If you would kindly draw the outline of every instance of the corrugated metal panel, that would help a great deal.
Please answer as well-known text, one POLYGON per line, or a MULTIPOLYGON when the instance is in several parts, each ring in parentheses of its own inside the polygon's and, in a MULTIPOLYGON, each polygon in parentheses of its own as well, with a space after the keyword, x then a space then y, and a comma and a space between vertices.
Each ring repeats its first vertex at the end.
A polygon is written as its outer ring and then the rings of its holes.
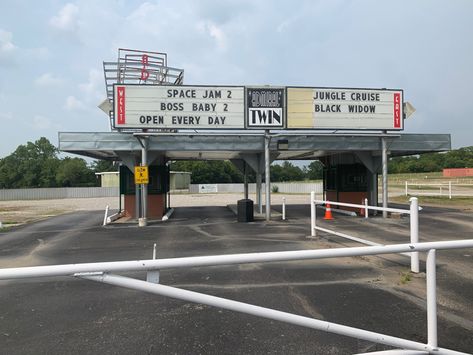
MULTIPOLYGON (((272 188, 277 185, 279 193, 310 193, 312 190, 319 194, 323 193, 323 186, 322 182, 317 182, 315 183, 271 183, 272 188)), ((217 184, 217 191, 220 193, 244 193, 244 184, 217 184)), ((191 184, 189 190, 190 193, 199 193, 199 184, 191 184)), ((249 193, 256 193, 256 184, 252 183, 254 184, 249 184, 249 193)), ((263 193, 265 189, 265 185, 263 182, 262 187, 263 193)))
POLYGON ((78 187, 74 188, 48 188, 26 189, 12 189, 0 190, 0 201, 23 200, 57 199, 74 198, 83 198, 106 197, 114 197, 119 195, 119 187, 78 187))

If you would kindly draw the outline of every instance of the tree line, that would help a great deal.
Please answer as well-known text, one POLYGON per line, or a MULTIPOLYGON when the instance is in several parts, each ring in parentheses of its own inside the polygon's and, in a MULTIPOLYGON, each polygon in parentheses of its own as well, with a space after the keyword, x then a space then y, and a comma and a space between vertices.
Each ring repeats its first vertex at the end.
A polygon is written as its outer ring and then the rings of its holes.
MULTIPOLYGON (((244 179, 243 173, 236 168, 230 161, 176 161, 171 164, 171 171, 184 171, 191 172, 191 183, 195 184, 212 183, 242 183, 244 179)), ((309 165, 301 168, 285 160, 282 164, 272 164, 270 167, 270 178, 272 182, 284 182, 322 179, 323 171, 323 165, 318 161, 311 162, 309 165)), ((256 173, 249 167, 247 173, 248 181, 253 184, 256 180, 256 173)))
POLYGON ((6 189, 11 188, 34 188, 57 187, 83 187, 98 186, 99 182, 95 175, 95 172, 106 171, 117 171, 112 162, 104 161, 94 161, 89 166, 84 159, 67 157, 60 159, 58 156, 58 149, 47 139, 42 137, 34 142, 27 142, 26 144, 18 146, 14 152, 0 160, 0 188, 6 189))
MULTIPOLYGON (((0 188, 78 187, 99 186, 99 179, 95 176, 95 172, 117 171, 117 167, 113 162, 97 160, 89 164, 83 159, 75 157, 60 158, 58 150, 48 139, 41 137, 41 139, 18 146, 12 154, 0 159, 0 188)), ((445 168, 473 168, 473 145, 444 153, 432 153, 415 156, 391 158, 389 162, 389 173, 412 173, 441 171, 445 168)), ((242 173, 229 161, 176 161, 171 163, 170 170, 191 172, 191 183, 199 184, 204 183, 242 183, 244 178, 242 173)), ((280 182, 314 180, 322 179, 323 174, 323 165, 317 160, 302 168, 287 161, 280 163, 273 163, 270 168, 270 177, 272 182, 280 182)), ((248 182, 256 182, 256 176, 252 169, 248 169, 248 182)))
POLYGON ((469 146, 443 153, 430 153, 417 156, 397 157, 390 159, 388 166, 389 173, 412 173, 439 172, 446 168, 473 168, 473 146, 469 146))
MULTIPOLYGON (((70 157, 60 158, 58 149, 44 136, 39 139, 19 146, 12 154, 0 159, 0 189, 15 188, 77 187, 84 187, 99 186, 100 180, 96 177, 95 172, 117 171, 117 166, 113 166, 113 162, 97 160, 89 164, 84 159, 76 157, 70 157)), ((191 182, 196 184, 205 183, 242 183, 244 178, 242 173, 229 161, 177 161, 171 163, 171 170, 192 172, 191 182)), ((281 165, 275 164, 271 166, 271 180, 275 182, 309 180, 322 179, 322 166, 320 162, 315 161, 305 167, 301 168, 285 161, 281 165)), ((252 169, 248 169, 248 182, 256 182, 256 177, 252 169)))

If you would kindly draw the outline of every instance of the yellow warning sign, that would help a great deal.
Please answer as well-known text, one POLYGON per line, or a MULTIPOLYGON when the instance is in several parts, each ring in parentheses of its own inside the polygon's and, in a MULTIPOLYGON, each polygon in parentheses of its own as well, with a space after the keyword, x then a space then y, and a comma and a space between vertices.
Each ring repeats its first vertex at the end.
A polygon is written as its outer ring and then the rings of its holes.
POLYGON ((135 184, 148 184, 149 182, 148 166, 135 166, 134 171, 135 180, 135 184))

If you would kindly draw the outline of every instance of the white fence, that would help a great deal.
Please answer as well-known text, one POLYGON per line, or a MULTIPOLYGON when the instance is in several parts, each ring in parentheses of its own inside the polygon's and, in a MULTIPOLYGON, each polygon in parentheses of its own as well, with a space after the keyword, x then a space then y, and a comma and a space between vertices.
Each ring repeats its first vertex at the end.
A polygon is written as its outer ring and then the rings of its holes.
MULTIPOLYGON (((302 182, 300 183, 271 182, 271 188, 277 187, 279 193, 310 193, 312 190, 319 194, 323 193, 323 182, 307 183, 302 182)), ((244 184, 240 184, 216 184, 217 192, 222 193, 244 193, 244 184)), ((190 193, 199 193, 199 184, 191 184, 189 190, 190 193)), ((248 185, 249 193, 256 193, 256 184, 252 183, 248 185)), ((263 182, 262 187, 262 191, 265 191, 265 185, 263 182)))
MULTIPOLYGON (((369 210, 384 211, 395 213, 406 214, 410 216, 410 243, 419 243, 419 232, 418 211, 423 208, 418 206, 418 199, 413 196, 410 200, 410 210, 390 208, 386 208, 375 206, 369 206, 366 198, 364 205, 318 200, 315 199, 315 192, 311 192, 310 206, 311 208, 311 237, 316 237, 318 230, 367 245, 374 246, 384 246, 382 244, 331 230, 317 226, 316 209, 316 204, 323 204, 356 208, 364 212, 365 218, 368 218, 369 210)), ((411 271, 417 273, 420 271, 419 262, 419 256, 417 252, 404 254, 411 258, 411 271)))
POLYGON ((449 181, 448 182, 432 183, 417 183, 405 181, 405 196, 411 195, 420 196, 440 196, 447 197, 450 199, 453 197, 458 197, 465 196, 463 197, 473 196, 473 184, 469 183, 461 183, 449 181))
POLYGON ((71 188, 39 188, 17 189, 6 189, 0 190, 0 201, 25 200, 59 199, 74 198, 84 198, 107 197, 118 197, 119 193, 119 187, 73 187, 71 188))
POLYGON ((91 263, 43 266, 0 269, 0 280, 60 276, 72 276, 97 282, 114 285, 191 302, 212 306, 305 327, 387 345, 401 349, 393 353, 400 354, 465 354, 456 351, 438 347, 437 326, 436 273, 436 250, 448 249, 473 248, 473 240, 450 241, 361 247, 271 252, 160 259, 91 263), (398 253, 427 252, 426 272, 427 344, 317 319, 298 315, 263 307, 160 284, 159 275, 160 270, 168 269, 255 263, 321 259, 398 253), (146 281, 113 274, 115 272, 126 272, 129 271, 147 271, 146 281))

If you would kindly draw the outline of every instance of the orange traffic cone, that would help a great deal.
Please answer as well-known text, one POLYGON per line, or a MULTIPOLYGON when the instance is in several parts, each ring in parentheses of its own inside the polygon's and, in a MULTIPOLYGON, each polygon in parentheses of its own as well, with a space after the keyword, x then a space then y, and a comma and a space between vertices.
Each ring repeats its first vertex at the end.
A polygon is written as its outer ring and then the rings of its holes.
POLYGON ((324 219, 327 220, 333 220, 333 217, 331 212, 331 208, 329 203, 327 203, 326 208, 324 219))

